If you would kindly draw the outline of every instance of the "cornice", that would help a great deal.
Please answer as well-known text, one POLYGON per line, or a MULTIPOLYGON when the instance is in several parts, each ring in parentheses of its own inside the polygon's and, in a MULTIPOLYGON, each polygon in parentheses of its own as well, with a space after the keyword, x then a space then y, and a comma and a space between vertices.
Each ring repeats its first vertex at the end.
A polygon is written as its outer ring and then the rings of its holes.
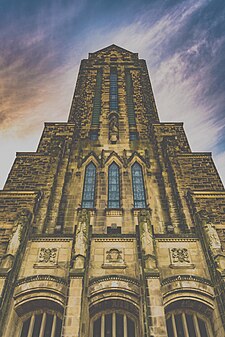
POLYGON ((1 190, 0 193, 0 198, 4 198, 8 196, 8 197, 12 198, 13 196, 22 198, 31 197, 36 197, 42 194, 41 193, 40 191, 34 191, 36 190, 30 191, 14 191, 16 190, 11 191, 5 190, 1 190))
POLYGON ((182 235, 176 234, 155 234, 154 236, 156 241, 163 242, 171 241, 174 242, 195 242, 199 240, 199 239, 196 235, 192 234, 180 234, 182 235))
POLYGON ((184 123, 182 122, 162 122, 158 123, 153 123, 151 124, 155 127, 156 125, 156 127, 165 126, 183 126, 184 123))
POLYGON ((66 282, 65 278, 49 275, 33 275, 35 276, 31 276, 20 279, 16 282, 16 286, 18 286, 22 284, 37 281, 51 281, 65 285, 67 285, 67 280, 66 282))
POLYGON ((212 286, 212 284, 211 280, 207 279, 194 275, 176 275, 174 276, 173 276, 166 278, 162 280, 161 281, 161 285, 163 286, 173 282, 182 281, 192 281, 209 285, 210 286, 212 286))
POLYGON ((99 239, 95 238, 94 241, 97 242, 132 242, 136 239, 134 238, 123 238, 117 237, 119 238, 114 237, 116 238, 110 237, 112 238, 97 238, 99 239))
POLYGON ((199 199, 206 198, 225 198, 225 191, 192 191, 191 190, 190 195, 196 199, 201 198, 199 199))
POLYGON ((41 236, 34 235, 36 236, 32 236, 31 240, 33 241, 31 242, 69 242, 73 241, 73 235, 65 235, 59 236, 61 235, 39 235, 41 236))
POLYGON ((190 152, 192 153, 188 152, 190 153, 178 153, 177 156, 178 158, 183 157, 210 157, 212 156, 212 152, 190 152))
POLYGON ((94 284, 106 281, 113 280, 123 281, 128 282, 134 284, 138 286, 140 286, 140 282, 139 280, 128 276, 118 275, 103 275, 105 276, 96 277, 90 280, 89 282, 89 286, 93 285, 94 284))

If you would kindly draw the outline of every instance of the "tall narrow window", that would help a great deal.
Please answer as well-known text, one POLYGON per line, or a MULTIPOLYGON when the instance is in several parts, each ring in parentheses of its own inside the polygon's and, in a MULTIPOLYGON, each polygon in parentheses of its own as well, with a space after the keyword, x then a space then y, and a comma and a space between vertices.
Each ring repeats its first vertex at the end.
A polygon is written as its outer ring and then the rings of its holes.
POLYGON ((117 83, 118 79, 117 72, 116 68, 111 68, 110 75, 110 111, 118 111, 118 87, 117 83))
POLYGON ((82 204, 82 208, 94 208, 95 191, 96 179, 96 169, 95 165, 91 162, 86 168, 85 175, 83 193, 82 204))
POLYGON ((137 163, 135 163, 132 167, 132 175, 133 189, 134 207, 135 208, 145 208, 146 206, 146 201, 145 194, 143 177, 142 170, 141 166, 137 163))
POLYGON ((128 118, 129 126, 136 126, 135 115, 133 99, 133 91, 132 78, 129 70, 127 70, 125 75, 126 87, 127 105, 128 114, 128 118))
POLYGON ((113 163, 109 166, 108 177, 108 207, 111 208, 120 208, 120 186, 119 167, 114 163, 113 163))
POLYGON ((94 97, 93 106, 92 123, 91 121, 92 126, 99 126, 99 121, 101 110, 101 96, 102 78, 102 69, 98 69, 97 73, 96 82, 95 93, 94 97))

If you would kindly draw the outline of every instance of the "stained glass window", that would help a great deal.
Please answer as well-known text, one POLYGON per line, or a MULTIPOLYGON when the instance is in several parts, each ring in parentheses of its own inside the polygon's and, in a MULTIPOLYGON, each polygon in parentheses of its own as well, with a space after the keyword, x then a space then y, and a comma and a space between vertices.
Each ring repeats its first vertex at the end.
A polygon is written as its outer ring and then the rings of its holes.
POLYGON ((118 109, 118 93, 117 80, 118 80, 117 76, 117 72, 116 68, 111 68, 110 77, 110 111, 117 111, 118 109))
POLYGON ((82 208, 94 208, 95 191, 96 179, 96 169, 95 165, 91 162, 87 167, 85 173, 84 185, 83 192, 82 204, 82 208))
POLYGON ((143 177, 142 170, 141 166, 137 163, 135 163, 132 167, 132 175, 133 189, 134 207, 135 208, 145 208, 146 206, 146 201, 145 194, 143 177))
POLYGON ((109 166, 108 177, 108 207, 111 208, 120 208, 120 183, 119 178, 120 180, 119 173, 119 167, 114 163, 113 163, 109 166))

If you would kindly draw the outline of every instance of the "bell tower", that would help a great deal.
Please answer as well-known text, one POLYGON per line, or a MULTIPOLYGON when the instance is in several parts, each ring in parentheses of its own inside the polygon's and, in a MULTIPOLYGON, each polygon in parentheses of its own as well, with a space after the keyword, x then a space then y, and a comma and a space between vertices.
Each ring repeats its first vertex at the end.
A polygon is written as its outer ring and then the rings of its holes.
POLYGON ((225 319, 225 295, 224 290, 225 268, 225 191, 217 172, 210 153, 191 152, 182 123, 160 122, 146 63, 139 55, 114 45, 90 54, 81 64, 68 120, 64 123, 46 123, 36 152, 18 152, 4 188, 0 193, 0 335, 6 337, 224 337, 225 319))

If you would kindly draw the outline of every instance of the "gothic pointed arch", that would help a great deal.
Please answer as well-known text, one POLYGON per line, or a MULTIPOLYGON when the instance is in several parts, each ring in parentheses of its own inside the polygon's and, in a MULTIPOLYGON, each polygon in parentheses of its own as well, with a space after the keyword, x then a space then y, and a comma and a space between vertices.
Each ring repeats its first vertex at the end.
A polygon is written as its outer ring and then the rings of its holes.
POLYGON ((123 167, 123 160, 121 156, 120 155, 119 156, 117 152, 113 151, 112 151, 108 157, 107 157, 105 161, 105 165, 108 165, 109 166, 114 160, 115 162, 119 167, 123 167))
POLYGON ((86 165, 86 166, 92 161, 95 166, 98 167, 100 163, 100 161, 98 157, 94 151, 92 151, 89 153, 83 158, 82 159, 81 165, 82 163, 82 165, 86 165))

